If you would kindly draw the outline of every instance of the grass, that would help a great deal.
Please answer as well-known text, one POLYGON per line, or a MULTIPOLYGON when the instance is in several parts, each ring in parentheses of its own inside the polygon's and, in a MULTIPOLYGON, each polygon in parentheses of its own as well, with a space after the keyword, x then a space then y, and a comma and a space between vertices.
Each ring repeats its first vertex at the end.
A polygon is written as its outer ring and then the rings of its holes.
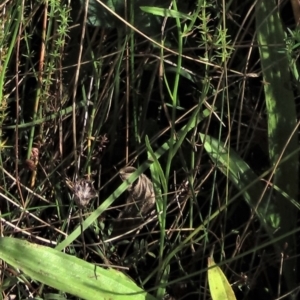
POLYGON ((2 260, 1 283, 1 298, 72 299, 100 299, 108 296, 125 299, 136 297, 143 299, 209 299, 212 295, 207 279, 208 263, 214 259, 232 286, 237 299, 278 299, 282 297, 293 299, 298 291, 299 274, 297 256, 299 245, 298 240, 298 125, 299 73, 298 69, 299 29, 291 17, 296 8, 288 3, 279 8, 271 1, 221 2, 197 0, 186 3, 179 1, 71 1, 17 1, 0 3, 0 169, 1 223, 0 256, 2 260), (129 185, 141 174, 146 174, 152 181, 156 197, 156 210, 144 218, 145 225, 132 233, 116 239, 111 238, 115 220, 126 204, 129 185), (122 182, 118 173, 127 164, 137 168, 128 181, 122 182), (98 194, 81 194, 79 183, 93 185, 98 194), (83 197, 87 205, 78 206, 78 197, 83 197), (98 289, 99 277, 105 278, 98 289))

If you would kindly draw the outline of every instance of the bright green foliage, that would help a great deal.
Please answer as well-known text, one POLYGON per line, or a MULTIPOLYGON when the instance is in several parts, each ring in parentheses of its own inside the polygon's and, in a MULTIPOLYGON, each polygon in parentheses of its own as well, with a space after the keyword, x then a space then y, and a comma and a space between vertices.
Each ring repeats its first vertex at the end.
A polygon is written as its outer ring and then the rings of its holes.
POLYGON ((154 300, 155 298, 148 294, 140 288, 130 279, 121 272, 113 269, 105 269, 84 261, 73 256, 58 251, 51 248, 29 243, 23 240, 11 238, 0 238, 0 255, 1 259, 18 269, 31 278, 60 290, 77 296, 83 299, 96 300, 112 298, 118 300, 127 299, 131 297, 142 300, 154 300))
POLYGON ((209 257, 208 260, 208 280, 210 293, 213 300, 236 300, 236 298, 232 289, 225 275, 222 271, 221 268, 216 265, 214 261, 213 257, 209 257))

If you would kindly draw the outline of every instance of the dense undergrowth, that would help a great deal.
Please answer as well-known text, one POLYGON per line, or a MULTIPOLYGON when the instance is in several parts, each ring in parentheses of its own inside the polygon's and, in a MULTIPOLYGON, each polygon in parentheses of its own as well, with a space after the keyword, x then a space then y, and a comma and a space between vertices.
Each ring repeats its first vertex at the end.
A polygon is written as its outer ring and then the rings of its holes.
MULTIPOLYGON (((297 257, 299 249, 299 204, 298 155, 299 85, 298 61, 300 36, 295 19, 300 8, 285 0, 279 8, 274 1, 169 1, 99 1, 17 0, 3 2, 0 6, 0 189, 1 236, 17 238, 62 251, 98 266, 115 268, 129 275, 137 285, 158 299, 210 299, 207 277, 207 260, 211 255, 221 267, 232 286, 237 299, 282 299, 296 294, 299 280, 297 257), (119 172, 126 164, 138 168, 135 178, 143 172, 152 180, 156 197, 156 212, 145 216, 145 226, 123 237, 111 238, 115 223, 126 202, 129 182, 122 183, 119 172), (84 197, 84 205, 78 205, 78 181, 94 185, 84 197)), ((79 299, 63 290, 42 284, 23 270, 1 261, 1 298, 79 299)))

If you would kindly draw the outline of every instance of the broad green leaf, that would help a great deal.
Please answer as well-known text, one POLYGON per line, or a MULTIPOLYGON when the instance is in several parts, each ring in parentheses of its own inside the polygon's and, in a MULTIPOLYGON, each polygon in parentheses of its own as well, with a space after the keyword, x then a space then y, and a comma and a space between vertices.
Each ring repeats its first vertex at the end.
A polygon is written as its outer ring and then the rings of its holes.
MULTIPOLYGON (((294 94, 291 85, 291 77, 289 69, 289 62, 286 47, 284 29, 279 14, 277 1, 273 0, 260 0, 256 6, 256 16, 257 38, 259 48, 264 84, 265 97, 268 120, 268 132, 269 158, 272 165, 276 170, 272 183, 279 189, 283 191, 292 199, 297 199, 299 183, 298 178, 298 155, 294 155, 299 146, 298 141, 298 129, 293 133, 297 125, 297 117, 294 94), (279 167, 276 167, 279 161, 286 159, 279 167)), ((297 226, 297 211, 291 201, 287 201, 287 198, 281 193, 276 192, 273 201, 280 216, 277 220, 279 228, 275 236, 287 235, 291 230, 297 226)), ((292 290, 299 285, 296 281, 297 275, 295 272, 296 259, 290 259, 284 264, 283 273, 289 290, 292 290)), ((285 240, 291 250, 289 257, 297 257, 296 248, 296 236, 290 236, 285 240)), ((280 245, 278 245, 278 255, 280 251, 280 245)))
POLYGON ((222 271, 215 263, 213 257, 209 257, 208 260, 208 280, 210 293, 213 300, 236 300, 235 294, 234 293, 225 275, 222 271))
POLYGON ((12 266, 19 269, 31 278, 61 291, 75 295, 83 299, 97 300, 104 299, 127 299, 154 300, 155 298, 137 286, 134 282, 121 272, 111 269, 104 269, 75 257, 61 252, 51 248, 30 243, 26 241, 7 237, 0 238, 0 258, 12 266))
POLYGON ((67 297, 62 294, 56 293, 58 294, 52 293, 46 293, 48 294, 44 294, 43 297, 44 298, 35 298, 35 300, 43 299, 44 300, 67 300, 67 297))

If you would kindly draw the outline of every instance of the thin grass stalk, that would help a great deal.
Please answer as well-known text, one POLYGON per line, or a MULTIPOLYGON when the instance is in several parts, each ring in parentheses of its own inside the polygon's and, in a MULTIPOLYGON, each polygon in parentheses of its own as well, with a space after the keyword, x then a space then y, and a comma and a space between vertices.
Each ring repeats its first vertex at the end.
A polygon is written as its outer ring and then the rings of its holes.
MULTIPOLYGON (((3 93, 5 90, 5 81, 7 72, 12 56, 14 47, 16 43, 19 28, 21 24, 22 15, 21 10, 22 1, 18 1, 15 6, 11 5, 7 7, 10 9, 6 12, 6 16, 12 16, 6 19, 11 21, 5 21, 4 14, 3 10, 3 20, 0 20, 0 29, 3 33, 0 33, 0 164, 3 165, 3 161, 2 152, 5 148, 6 140, 3 140, 3 124, 6 119, 7 113, 7 96, 3 95, 3 93), (7 34, 12 30, 13 34, 7 34), (16 17, 17 21, 15 22, 16 17)), ((4 188, 6 188, 5 176, 2 171, 2 176, 3 180, 4 188)))
MULTIPOLYGON (((203 32, 203 34, 201 35, 205 49, 204 56, 204 60, 208 61, 212 60, 210 56, 211 56, 209 36, 210 32, 209 33, 210 29, 207 23, 208 18, 209 16, 209 12, 208 14, 207 9, 208 3, 204 0, 199 0, 198 5, 201 8, 199 16, 200 17, 202 22, 202 26, 201 28, 203 32)), ((210 90, 210 83, 209 70, 212 68, 208 65, 205 65, 204 75, 205 77, 203 81, 204 85, 203 89, 204 91, 204 95, 208 95, 208 94, 210 90)), ((209 201, 209 206, 208 215, 209 217, 212 213, 214 188, 212 186, 212 191, 209 201)), ((205 255, 208 243, 208 238, 205 238, 203 244, 203 255, 205 255)), ((201 162, 202 156, 202 152, 201 151, 199 155, 198 164, 202 163, 201 162)), ((199 97, 199 101, 204 99, 205 98, 199 97)), ((209 225, 210 227, 209 221, 207 225, 209 229, 209 225)), ((190 206, 194 205, 190 202, 190 206)), ((190 218, 190 222, 192 222, 191 220, 190 218)), ((202 263, 204 264, 204 260, 202 263)), ((215 180, 212 181, 215 182, 215 180)), ((204 267, 204 265, 201 266, 204 267)), ((203 220, 202 216, 201 217, 203 220)))
MULTIPOLYGON (((117 130, 116 126, 120 117, 119 112, 120 90, 120 74, 123 60, 124 54, 126 47, 126 43, 127 37, 125 37, 125 42, 124 40, 122 45, 123 36, 123 32, 124 32, 122 28, 117 28, 117 54, 115 60, 115 68, 116 69, 112 70, 113 76, 113 118, 112 125, 110 129, 110 132, 114 135, 116 134, 117 130)), ((129 137, 129 117, 130 119, 128 108, 129 103, 127 101, 126 103, 126 141, 129 137)), ((114 143, 115 138, 110 145, 110 147, 112 147, 114 143)), ((127 148, 126 151, 125 155, 129 152, 127 148)), ((111 156, 110 159, 112 159, 111 156)))
MULTIPOLYGON (((223 0, 222 21, 222 25, 221 29, 222 33, 221 36, 222 36, 221 40, 222 46, 222 59, 223 71, 221 76, 223 79, 222 102, 227 103, 227 119, 228 129, 229 133, 227 137, 226 142, 228 145, 228 149, 230 149, 231 141, 232 134, 230 106, 230 100, 228 90, 229 85, 227 64, 230 57, 230 50, 228 50, 227 34, 226 17, 227 12, 226 8, 230 7, 231 1, 227 3, 223 0)), ((229 196, 229 185, 230 183, 228 179, 226 184, 225 197, 225 203, 227 204, 229 196)), ((221 245, 221 255, 220 259, 224 259, 223 252, 224 254, 224 241, 221 245)), ((228 220, 227 209, 224 212, 224 220, 225 220, 228 220)), ((228 222, 224 221, 223 228, 225 232, 227 227, 226 225, 228 222)), ((222 125, 220 122, 220 134, 222 130, 222 125)), ((230 156, 230 150, 228 152, 228 161, 230 156)), ((223 120, 223 114, 221 114, 221 120, 223 120)), ((228 173, 226 177, 228 178, 228 173)), ((224 107, 222 104, 222 108, 224 107)))
MULTIPOLYGON (((87 158, 85 164, 83 168, 83 174, 87 173, 89 178, 92 171, 91 168, 92 159, 92 155, 95 145, 97 142, 97 138, 99 134, 101 128, 103 124, 101 121, 100 125, 100 128, 93 133, 94 128, 95 116, 97 111, 97 107, 101 107, 101 103, 99 103, 99 93, 101 82, 101 70, 102 70, 101 66, 102 65, 97 62, 93 52, 92 50, 91 52, 94 68, 94 75, 95 81, 94 96, 93 94, 94 101, 92 101, 93 105, 92 106, 92 110, 90 114, 88 125, 87 134, 87 158), (94 141, 93 143, 91 142, 94 141)), ((90 100, 88 99, 87 105, 89 105, 90 100)), ((91 88, 90 91, 91 93, 91 88)))
MULTIPOLYGON (((83 98, 86 103, 86 105, 84 109, 84 118, 83 125, 81 130, 80 143, 80 151, 79 149, 80 156, 83 155, 84 151, 85 139, 87 142, 87 156, 91 156, 91 141, 92 137, 91 132, 92 134, 93 123, 94 119, 91 119, 89 115, 89 110, 88 108, 91 101, 91 94, 93 87, 94 79, 93 75, 90 79, 90 83, 88 87, 88 91, 86 93, 85 87, 86 86, 82 85, 82 94, 83 98)), ((90 179, 90 166, 91 160, 87 160, 88 167, 88 171, 87 174, 82 170, 79 171, 84 173, 80 174, 81 175, 85 176, 86 174, 88 179, 90 179)), ((78 163, 78 167, 80 170, 80 165, 78 163)))
POLYGON ((78 159, 77 148, 77 144, 76 129, 77 131, 76 122, 76 105, 77 105, 76 101, 76 97, 78 85, 79 75, 81 67, 82 56, 83 50, 84 38, 86 34, 87 19, 88 9, 89 0, 85 0, 84 12, 83 23, 81 31, 80 42, 79 54, 78 55, 77 64, 74 81, 72 97, 72 129, 73 147, 73 151, 75 163, 75 174, 74 179, 76 180, 78 176, 79 172, 78 159))
MULTIPOLYGON (((6 140, 3 141, 3 124, 6 119, 7 113, 6 114, 7 106, 7 96, 3 95, 3 93, 5 90, 5 83, 6 75, 13 52, 14 47, 16 43, 19 29, 22 23, 22 12, 21 14, 22 1, 18 1, 14 6, 12 5, 8 6, 10 10, 6 11, 6 15, 11 17, 7 18, 11 22, 6 21, 3 14, 3 20, 0 21, 0 25, 2 32, 0 35, 0 93, 0 164, 3 165, 2 151, 5 149, 6 140), (9 34, 11 29, 14 33, 9 34), (17 17, 17 22, 14 21, 17 17), (7 39, 8 37, 12 40, 7 39)), ((2 170, 3 186, 6 190, 6 182, 4 174, 2 170)), ((18 145, 16 140, 16 160, 18 163, 18 145)), ((18 172, 17 163, 16 165, 16 169, 18 172)), ((4 14, 4 10, 2 13, 4 14)))
MULTIPOLYGON (((179 86, 180 72, 182 64, 182 57, 183 37, 180 20, 177 16, 177 18, 175 18, 176 22, 178 38, 178 45, 177 64, 177 68, 175 77, 174 82, 173 89, 170 96, 171 96, 172 103, 171 116, 171 123, 172 125, 170 134, 173 139, 175 140, 175 127, 174 127, 176 116, 176 112, 178 100, 178 90, 179 86)), ((170 150, 168 156, 166 166, 166 171, 165 171, 167 182, 169 179, 169 177, 172 160, 175 154, 173 151, 173 146, 171 143, 170 148, 170 150)), ((174 9, 174 10, 178 11, 177 5, 175 0, 172 1, 172 2, 174 9)))
MULTIPOLYGON (((41 35, 42 39, 41 46, 38 69, 37 86, 32 118, 35 120, 38 118, 39 105, 41 96, 42 95, 43 81, 44 65, 46 46, 46 39, 47 19, 48 1, 46 1, 45 4, 43 12, 43 16, 42 31, 41 35)), ((32 149, 34 140, 35 130, 35 126, 33 126, 30 131, 27 154, 27 159, 30 159, 32 149)), ((33 171, 32 178, 34 178, 35 174, 33 171)))
MULTIPOLYGON (((16 98, 16 120, 18 125, 20 118, 19 103, 20 99, 19 94, 19 73, 20 50, 21 36, 23 20, 24 4, 24 0, 23 2, 20 11, 21 20, 18 22, 19 28, 18 36, 16 46, 16 64, 15 68, 16 74, 15 78, 16 90, 15 96, 16 98)), ((18 126, 16 126, 15 133, 15 158, 17 163, 15 164, 15 168, 16 178, 19 178, 19 163, 18 165, 19 159, 19 131, 18 126)), ((21 189, 19 179, 17 182, 17 187, 19 195, 23 205, 23 208, 25 205, 23 195, 21 189)))
MULTIPOLYGON (((134 140, 136 145, 136 149, 138 149, 142 141, 140 135, 142 122, 141 115, 139 111, 139 106, 137 94, 134 88, 136 87, 136 83, 135 58, 135 32, 131 27, 126 27, 129 35, 129 40, 130 50, 129 52, 130 56, 129 60, 130 60, 128 68, 131 85, 133 88, 131 92, 131 100, 133 104, 133 120, 134 140)), ((135 2, 134 0, 128 0, 129 4, 129 23, 133 25, 135 22, 134 8, 135 2)), ((142 101, 146 101, 144 98, 142 101)))
MULTIPOLYGON (((183 37, 180 20, 177 16, 176 20, 178 40, 178 45, 177 68, 176 73, 174 81, 173 89, 170 95, 172 102, 171 117, 171 121, 170 142, 167 160, 165 170, 164 180, 167 182, 169 181, 170 170, 173 157, 174 157, 175 153, 173 148, 176 137, 175 136, 175 126, 176 112, 178 100, 178 90, 179 86, 180 72, 182 64, 182 55, 183 37)), ((165 194, 162 199, 163 200, 162 213, 160 225, 160 235, 159 260, 158 265, 162 267, 164 249, 165 247, 165 233, 166 217, 166 213, 168 193, 165 194)), ((157 273, 156 280, 157 285, 161 278, 162 274, 165 270, 165 268, 159 268, 160 272, 157 273)), ((178 11, 177 5, 176 1, 171 1, 175 11, 178 11)), ((158 288, 157 296, 161 296, 162 290, 158 288)), ((165 272, 164 274, 165 278, 167 275, 165 272)), ((167 278, 164 279, 167 281, 167 278)))
POLYGON ((4 61, 1 61, 0 84, 0 98, 1 104, 4 99, 3 94, 5 90, 4 86, 5 84, 5 77, 9 63, 12 57, 13 52, 17 37, 19 26, 18 28, 18 24, 20 24, 21 20, 21 9, 22 1, 19 0, 15 5, 16 6, 10 6, 11 10, 11 11, 6 12, 12 16, 9 18, 11 21, 9 25, 5 25, 2 39, 1 43, 2 53, 5 51, 5 55, 2 56, 5 58, 4 61), (9 44, 7 51, 6 52, 5 49, 6 44, 9 44), (7 41, 4 39, 7 38, 10 37, 11 39, 7 41), (8 33, 12 30, 12 34, 8 33), (14 22, 15 19, 17 19, 17 22, 14 22))

